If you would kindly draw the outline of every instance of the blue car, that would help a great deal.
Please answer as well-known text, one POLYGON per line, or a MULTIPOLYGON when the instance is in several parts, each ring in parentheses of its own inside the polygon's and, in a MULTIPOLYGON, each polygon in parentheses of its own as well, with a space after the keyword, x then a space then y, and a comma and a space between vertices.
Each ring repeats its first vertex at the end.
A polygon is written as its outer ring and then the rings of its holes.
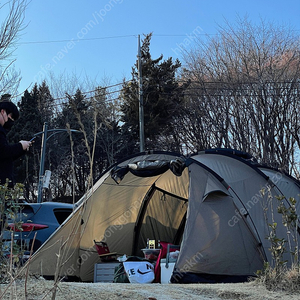
POLYGON ((2 238, 3 244, 3 249, 6 254, 9 255, 11 251, 11 245, 12 236, 15 244, 19 246, 20 252, 24 253, 23 258, 24 259, 29 256, 31 250, 36 251, 49 237, 66 219, 73 211, 74 204, 54 202, 45 202, 41 203, 24 203, 21 210, 14 219, 9 218, 7 219, 8 227, 4 230, 2 238), (36 234, 35 241, 34 239, 35 233, 36 234), (15 225, 19 223, 19 225, 15 225))

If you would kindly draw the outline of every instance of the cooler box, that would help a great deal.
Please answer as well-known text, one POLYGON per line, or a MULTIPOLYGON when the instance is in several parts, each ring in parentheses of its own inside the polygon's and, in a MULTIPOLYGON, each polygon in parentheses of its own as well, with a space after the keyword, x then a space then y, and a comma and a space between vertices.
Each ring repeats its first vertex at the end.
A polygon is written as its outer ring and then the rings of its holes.
POLYGON ((170 283, 171 276, 173 272, 176 261, 176 259, 169 259, 168 265, 167 263, 167 259, 161 259, 160 265, 161 267, 161 283, 170 283))

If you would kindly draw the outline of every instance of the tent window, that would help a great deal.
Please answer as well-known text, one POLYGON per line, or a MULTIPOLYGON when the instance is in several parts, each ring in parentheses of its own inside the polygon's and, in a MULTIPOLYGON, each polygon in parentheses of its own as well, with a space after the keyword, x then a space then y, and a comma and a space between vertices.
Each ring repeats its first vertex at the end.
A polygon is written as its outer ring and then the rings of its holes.
POLYGON ((219 190, 216 190, 212 191, 208 193, 203 196, 203 201, 208 201, 210 199, 214 199, 212 198, 218 199, 216 198, 222 199, 222 196, 227 196, 227 194, 223 192, 225 191, 219 190))
POLYGON ((138 241, 138 248, 141 249, 145 247, 146 245, 147 238, 153 239, 157 241, 173 242, 177 236, 177 232, 179 228, 187 210, 187 203, 177 198, 172 195, 169 195, 160 191, 156 190, 153 195, 147 207, 143 220, 138 241))

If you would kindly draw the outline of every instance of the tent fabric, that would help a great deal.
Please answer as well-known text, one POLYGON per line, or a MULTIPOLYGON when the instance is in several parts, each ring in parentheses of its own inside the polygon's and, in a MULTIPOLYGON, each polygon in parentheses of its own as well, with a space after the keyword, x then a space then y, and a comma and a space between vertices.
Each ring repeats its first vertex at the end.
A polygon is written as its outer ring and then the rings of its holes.
MULTIPOLYGON (((74 278, 84 281, 93 281, 94 264, 100 261, 99 256, 94 246, 94 240, 106 242, 111 252, 115 252, 129 256, 143 256, 141 249, 146 248, 147 238, 180 246, 180 251, 171 282, 217 282, 240 281, 254 275, 257 270, 262 269, 265 261, 271 262, 272 258, 269 251, 270 243, 266 238, 269 234, 268 222, 278 222, 278 236, 286 238, 287 234, 286 229, 282 224, 281 215, 276 212, 276 203, 272 199, 278 195, 289 197, 299 191, 299 185, 289 177, 283 176, 278 180, 272 180, 273 171, 254 164, 250 157, 243 152, 223 151, 219 149, 199 153, 185 158, 180 154, 164 152, 155 152, 141 153, 119 162, 107 170, 87 193, 76 204, 77 208, 61 226, 42 246, 32 257, 29 267, 30 273, 46 276, 56 275, 70 279, 74 278)), ((287 261, 290 262, 290 257, 286 256, 287 261)))
MULTIPOLYGON (((118 185, 110 176, 111 168, 98 180, 102 183, 97 182, 92 192, 79 201, 78 208, 74 215, 80 215, 74 220, 72 214, 51 238, 43 245, 42 249, 35 254, 30 265, 31 272, 47 276, 53 276, 56 272, 57 253, 67 253, 59 257, 64 257, 63 265, 60 269, 60 276, 77 277, 84 281, 93 281, 93 267, 95 263, 100 261, 93 242, 94 240, 106 242, 112 252, 130 255, 142 254, 140 249, 145 248, 147 238, 158 237, 157 230, 163 228, 162 237, 175 233, 174 229, 169 228, 170 222, 179 227, 180 222, 175 219, 169 221, 160 215, 167 215, 165 211, 156 209, 155 219, 151 221, 151 210, 145 211, 141 216, 141 207, 148 202, 148 193, 152 192, 153 201, 158 201, 162 198, 180 198, 180 204, 168 202, 170 212, 175 211, 177 206, 180 211, 178 215, 184 215, 186 208, 185 202, 187 193, 185 184, 180 182, 178 178, 174 181, 179 184, 179 188, 171 189, 173 185, 170 177, 178 177, 169 170, 163 174, 165 181, 158 183, 158 187, 163 187, 166 195, 160 194, 154 184, 162 175, 147 177, 138 177, 129 172, 118 185), (69 248, 69 243, 65 243, 69 239, 70 227, 76 226, 77 243, 69 248), (135 225, 140 221, 139 231, 143 234, 138 236, 134 234, 137 230, 135 225), (150 221, 151 229, 146 230, 147 226, 141 226, 150 221), (48 247, 54 243, 56 248, 48 252, 48 247), (61 240, 62 248, 55 241, 61 240), (41 269, 40 265, 47 266, 41 269), (152 227, 155 221, 155 228, 152 227)), ((155 155, 141 155, 138 159, 134 157, 117 165, 121 167, 140 161, 161 159, 170 161, 178 156, 164 153, 155 155)), ((183 175, 180 180, 186 179, 187 175, 183 175)))
POLYGON ((296 180, 290 176, 287 175, 275 169, 268 168, 265 166, 258 166, 258 167, 277 187, 281 192, 281 195, 284 195, 287 199, 291 198, 295 198, 297 200, 296 205, 296 210, 299 211, 300 209, 300 183, 296 180))
MULTIPOLYGON (((249 219, 248 223, 252 230, 252 233, 263 246, 263 250, 268 261, 273 261, 269 250, 270 246, 269 242, 266 238, 270 233, 270 228, 268 224, 274 223, 278 223, 277 231, 277 235, 284 237, 288 233, 285 227, 282 223, 282 216, 276 212, 277 204, 277 197, 282 195, 282 191, 260 170, 245 160, 240 159, 235 156, 224 155, 217 153, 203 153, 203 152, 193 157, 196 160, 206 165, 213 170, 218 173, 221 177, 226 178, 226 182, 230 185, 229 191, 233 198, 238 209, 229 221, 229 225, 233 225, 239 222, 243 214, 249 219)), ((288 260, 288 253, 283 257, 288 260)))
POLYGON ((257 250, 259 243, 255 240, 245 224, 243 220, 234 226, 230 227, 227 222, 235 213, 235 208, 232 197, 229 196, 226 190, 212 192, 203 199, 206 184, 210 186, 216 180, 208 174, 199 171, 199 166, 193 165, 190 171, 192 176, 190 176, 190 197, 195 200, 189 205, 187 221, 180 253, 176 267, 177 277, 178 280, 178 274, 188 273, 196 273, 213 274, 217 268, 219 275, 253 275, 261 266, 263 259, 257 250), (199 189, 200 182, 205 186, 199 189))

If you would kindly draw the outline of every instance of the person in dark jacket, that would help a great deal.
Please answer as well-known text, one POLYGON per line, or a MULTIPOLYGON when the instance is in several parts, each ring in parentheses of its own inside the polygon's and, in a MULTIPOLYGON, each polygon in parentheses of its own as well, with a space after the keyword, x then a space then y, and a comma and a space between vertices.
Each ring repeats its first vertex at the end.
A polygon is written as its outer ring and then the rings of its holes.
POLYGON ((15 120, 19 119, 19 113, 18 109, 15 104, 10 101, 0 101, 0 184, 5 184, 8 178, 9 182, 9 186, 12 187, 15 185, 13 174, 13 161, 26 153, 31 145, 31 141, 25 141, 21 140, 20 142, 13 144, 8 144, 6 133, 10 130, 13 125, 15 120))

